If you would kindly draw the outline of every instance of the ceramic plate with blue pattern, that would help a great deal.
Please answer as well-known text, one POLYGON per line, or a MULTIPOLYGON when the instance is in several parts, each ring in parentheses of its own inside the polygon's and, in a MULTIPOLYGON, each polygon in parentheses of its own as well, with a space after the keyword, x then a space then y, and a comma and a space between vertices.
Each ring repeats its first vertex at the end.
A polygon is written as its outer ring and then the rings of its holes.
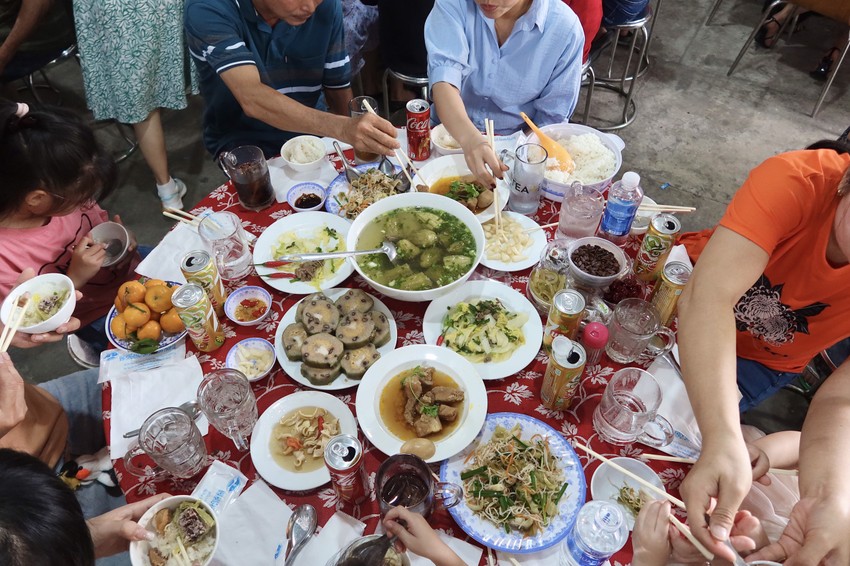
MULTIPOLYGON (((341 216, 341 204, 346 202, 347 196, 350 186, 344 174, 340 173, 329 185, 326 192, 325 210, 330 213, 341 216)), ((377 168, 378 162, 357 165, 353 167, 359 172, 363 173, 372 168, 377 168)), ((400 166, 394 165, 396 173, 401 171, 400 166)))
POLYGON ((536 434, 548 439, 551 452, 557 459, 568 485, 558 504, 558 511, 544 531, 533 536, 527 536, 515 529, 510 533, 506 533, 504 528, 476 514, 469 508, 465 499, 449 511, 462 530, 479 543, 499 551, 518 554, 536 552, 550 547, 561 541, 571 529, 581 506, 585 503, 586 482, 583 469, 576 453, 564 437, 555 429, 539 420, 526 415, 514 413, 495 413, 488 416, 480 433, 474 442, 464 450, 442 464, 440 472, 441 481, 462 485, 461 473, 473 465, 470 454, 483 442, 489 441, 496 427, 500 425, 508 430, 518 423, 522 428, 521 440, 529 439, 536 434))

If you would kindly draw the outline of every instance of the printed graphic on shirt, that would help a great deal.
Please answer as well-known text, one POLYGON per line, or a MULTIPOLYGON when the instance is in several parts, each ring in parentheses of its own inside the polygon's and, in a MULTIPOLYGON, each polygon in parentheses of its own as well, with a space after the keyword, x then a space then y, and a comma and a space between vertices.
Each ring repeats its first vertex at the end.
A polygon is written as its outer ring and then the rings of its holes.
POLYGON ((762 275, 737 303, 734 310, 737 331, 748 332, 756 338, 772 346, 781 346, 793 342, 796 333, 809 334, 809 319, 819 314, 830 305, 818 302, 798 309, 793 309, 781 301, 781 295, 784 284, 772 285, 766 276, 762 275))

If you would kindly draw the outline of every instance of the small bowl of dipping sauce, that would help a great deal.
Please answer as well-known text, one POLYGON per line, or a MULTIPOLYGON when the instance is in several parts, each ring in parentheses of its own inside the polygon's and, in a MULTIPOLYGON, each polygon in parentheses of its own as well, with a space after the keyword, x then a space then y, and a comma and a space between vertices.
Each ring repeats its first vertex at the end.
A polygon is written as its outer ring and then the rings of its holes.
POLYGON ((326 199, 326 189, 317 183, 309 182, 295 184, 287 191, 287 201, 292 208, 297 212, 315 211, 322 208, 326 199))
POLYGON ((256 286, 246 286, 235 290, 229 296, 225 302, 224 308, 226 316, 235 323, 242 326, 253 326, 258 324, 267 317, 271 309, 272 298, 270 293, 262 287, 256 286))

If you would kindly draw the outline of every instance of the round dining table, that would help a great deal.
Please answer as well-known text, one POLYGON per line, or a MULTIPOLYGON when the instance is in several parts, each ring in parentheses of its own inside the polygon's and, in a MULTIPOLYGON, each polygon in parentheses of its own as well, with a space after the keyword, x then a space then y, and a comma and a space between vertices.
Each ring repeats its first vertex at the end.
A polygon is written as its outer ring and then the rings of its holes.
MULTIPOLYGON (((621 446, 609 444, 600 439, 593 428, 592 415, 611 376, 622 367, 603 354, 597 364, 587 365, 568 411, 549 410, 541 403, 540 392, 548 356, 542 348, 535 359, 522 370, 506 378, 485 381, 489 413, 510 412, 529 415, 551 426, 569 441, 581 443, 606 456, 634 457, 654 450, 641 444, 621 446)), ((198 352, 190 340, 185 341, 187 351, 196 355, 205 373, 224 367, 227 351, 238 341, 251 337, 259 337, 274 343, 276 329, 285 312, 297 303, 304 295, 290 295, 267 287, 255 271, 244 279, 226 284, 228 291, 246 285, 261 285, 269 289, 273 296, 270 315, 257 326, 239 326, 224 318, 226 341, 222 347, 211 353, 198 352)), ((318 510, 319 525, 324 525, 338 509, 366 523, 366 534, 374 532, 380 519, 379 507, 374 492, 360 505, 346 504, 339 500, 330 483, 310 492, 294 492, 273 488, 285 503, 291 506, 309 503, 318 510)), ((246 210, 240 205, 234 187, 228 182, 215 189, 189 212, 196 215, 208 210, 233 212, 240 217, 246 231, 258 236, 275 221, 295 213, 287 203, 276 203, 258 212, 246 210)), ((393 313, 398 329, 397 347, 424 343, 422 323, 428 303, 399 301, 380 295, 355 272, 341 286, 363 289, 380 297, 393 313)), ((204 473, 190 479, 138 477, 126 471, 122 460, 114 460, 114 468, 128 503, 160 493, 190 494, 204 473)), ((255 468, 249 451, 239 451, 230 440, 211 426, 205 440, 210 461, 219 460, 240 470, 252 482, 262 478, 255 468)), ((276 365, 268 376, 252 384, 260 414, 276 401, 305 388, 276 365)), ((668 492, 675 496, 686 473, 684 464, 653 461, 648 463, 659 476, 668 492)), ((496 272, 479 266, 473 277, 497 280, 525 294, 531 269, 510 273, 496 272)), ((446 510, 437 510, 429 519, 433 527, 451 536, 477 544, 462 531, 446 510)), ((371 486, 378 469, 387 456, 374 447, 360 431, 359 436, 364 448, 364 463, 371 486)), ((544 198, 534 218, 541 225, 557 221, 560 205, 544 198)), ((590 500, 590 480, 600 462, 578 450, 588 487, 586 498, 590 500)), ((110 426, 111 392, 108 381, 103 388, 103 419, 108 439, 110 426)), ((355 415, 356 387, 340 391, 329 391, 349 407, 355 415)), ((611 560, 612 565, 631 564, 632 549, 630 540, 611 560)), ((626 252, 634 257, 640 245, 640 238, 630 237, 626 245, 626 252)), ((556 228, 547 228, 549 239, 556 228)), ((482 564, 486 564, 486 552, 482 557, 482 564)))

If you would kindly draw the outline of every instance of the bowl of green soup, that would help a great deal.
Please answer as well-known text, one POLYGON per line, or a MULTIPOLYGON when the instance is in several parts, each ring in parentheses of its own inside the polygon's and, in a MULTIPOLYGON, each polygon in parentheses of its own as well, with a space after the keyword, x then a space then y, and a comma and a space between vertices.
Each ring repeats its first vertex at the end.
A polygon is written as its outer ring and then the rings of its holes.
POLYGON ((485 241, 483 229, 473 213, 460 203, 437 194, 416 192, 394 195, 375 202, 358 215, 352 224, 347 236, 347 249, 366 250, 379 248, 385 239, 396 245, 397 257, 393 264, 383 252, 350 258, 355 269, 374 289, 391 298, 413 302, 430 301, 459 286, 468 279, 479 263, 483 253, 485 241))

